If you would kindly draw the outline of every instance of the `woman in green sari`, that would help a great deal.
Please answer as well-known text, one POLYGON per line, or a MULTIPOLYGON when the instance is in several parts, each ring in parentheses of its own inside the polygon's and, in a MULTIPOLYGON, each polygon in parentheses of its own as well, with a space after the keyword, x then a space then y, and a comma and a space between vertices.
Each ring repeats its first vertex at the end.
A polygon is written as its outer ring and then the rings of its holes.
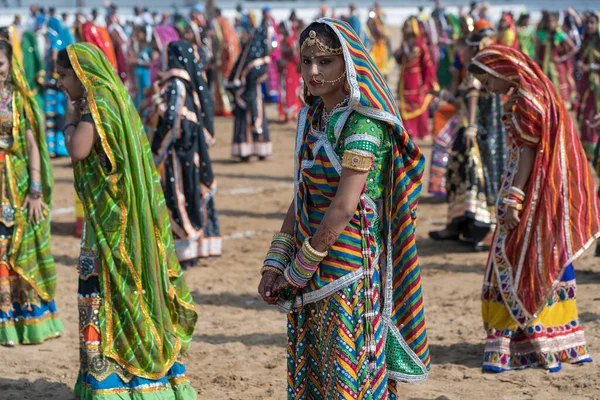
POLYGON ((44 98, 43 94, 45 78, 45 69, 44 62, 39 51, 38 44, 38 40, 35 32, 31 31, 24 32, 21 40, 23 52, 23 67, 25 74, 25 78, 39 107, 43 107, 44 103, 44 98))
POLYGON ((12 45, 1 39, 0 44, 0 344, 10 346, 20 343, 35 344, 62 335, 63 326, 58 316, 54 300, 56 289, 56 274, 54 261, 50 249, 50 222, 48 211, 52 196, 52 176, 48 154, 42 130, 43 122, 42 114, 29 89, 18 61, 12 53, 12 45))
POLYGON ((132 101, 109 61, 98 47, 87 43, 71 45, 59 53, 57 61, 58 85, 71 99, 64 131, 68 150, 74 165, 75 188, 85 210, 85 225, 79 262, 80 372, 75 391, 80 398, 97 400, 196 399, 196 394, 189 382, 181 357, 189 347, 197 317, 193 301, 185 282, 175 251, 168 214, 159 179, 143 126, 132 101))

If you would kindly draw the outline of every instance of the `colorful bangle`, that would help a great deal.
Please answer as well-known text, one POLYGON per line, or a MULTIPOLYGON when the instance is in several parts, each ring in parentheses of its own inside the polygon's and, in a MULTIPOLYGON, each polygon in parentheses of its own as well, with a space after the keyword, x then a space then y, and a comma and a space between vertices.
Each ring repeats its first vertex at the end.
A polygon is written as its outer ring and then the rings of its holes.
POLYGON ((293 236, 281 232, 275 234, 272 239, 271 246, 263 262, 263 269, 261 269, 261 275, 267 270, 275 270, 282 274, 286 267, 291 264, 295 248, 293 236), (266 267, 270 268, 265 269, 266 267))
POLYGON ((43 192, 43 188, 41 184, 33 180, 30 181, 29 191, 29 195, 34 198, 40 198, 43 192))
POLYGON ((283 270, 280 269, 269 265, 265 265, 261 268, 260 275, 261 273, 261 277, 265 273, 269 271, 275 272, 277 275, 281 275, 283 274, 283 270))
POLYGON ((284 272, 284 276, 290 284, 296 287, 305 287, 318 269, 322 260, 327 256, 328 252, 319 252, 310 245, 310 236, 304 242, 302 247, 294 259, 294 261, 284 272))

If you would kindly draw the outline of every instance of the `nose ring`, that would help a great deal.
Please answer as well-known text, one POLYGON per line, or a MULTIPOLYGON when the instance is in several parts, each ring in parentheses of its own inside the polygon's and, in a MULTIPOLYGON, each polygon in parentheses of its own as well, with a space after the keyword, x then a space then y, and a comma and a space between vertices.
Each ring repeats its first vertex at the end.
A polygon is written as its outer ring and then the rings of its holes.
POLYGON ((313 81, 317 83, 317 84, 324 85, 325 81, 325 76, 323 72, 319 72, 319 73, 313 76, 313 81), (321 76, 321 79, 318 79, 316 78, 320 76, 321 76))

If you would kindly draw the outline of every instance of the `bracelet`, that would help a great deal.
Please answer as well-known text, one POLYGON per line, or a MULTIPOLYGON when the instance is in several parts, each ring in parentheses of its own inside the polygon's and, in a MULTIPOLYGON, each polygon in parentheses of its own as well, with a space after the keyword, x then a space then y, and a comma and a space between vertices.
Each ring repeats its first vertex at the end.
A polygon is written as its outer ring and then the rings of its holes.
POLYGON ((507 207, 510 207, 516 209, 518 211, 522 211, 523 209, 523 205, 521 204, 516 204, 506 203, 507 207))
POLYGON ((39 183, 31 179, 29 189, 31 191, 37 191, 41 192, 43 190, 43 186, 39 183))
POLYGON ((310 237, 304 240, 304 242, 302 247, 294 259, 294 262, 289 267, 284 270, 284 276, 286 279, 292 286, 300 288, 305 287, 317 270, 322 260, 327 256, 328 252, 317 252, 310 244, 310 237))
POLYGON ((73 123, 70 123, 66 124, 63 128, 62 132, 64 133, 66 130, 68 128, 72 126, 76 128, 77 128, 78 124, 73 123))
POLYGON ((278 275, 282 275, 283 273, 284 272, 280 269, 269 265, 264 265, 261 269, 260 273, 262 277, 263 274, 268 271, 274 272, 278 275))
POLYGON ((319 252, 312 247, 310 243, 310 238, 307 238, 304 243, 303 245, 303 249, 304 249, 312 255, 317 258, 323 259, 324 258, 328 255, 328 251, 323 252, 319 252))
POLYGON ((264 260, 262 269, 261 270, 261 274, 268 270, 272 270, 282 274, 286 267, 291 264, 295 248, 294 239, 292 235, 280 232, 275 234, 272 239, 271 246, 264 260))
POLYGON ((464 135, 466 137, 476 137, 477 135, 478 130, 477 127, 470 126, 465 130, 464 135))

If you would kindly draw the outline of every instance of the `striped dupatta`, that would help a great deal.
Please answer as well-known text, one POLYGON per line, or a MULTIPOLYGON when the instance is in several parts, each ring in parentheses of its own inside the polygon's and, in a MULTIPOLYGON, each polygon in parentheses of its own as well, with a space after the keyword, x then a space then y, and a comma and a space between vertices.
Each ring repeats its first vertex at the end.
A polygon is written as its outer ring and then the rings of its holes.
MULTIPOLYGON (((419 266, 415 238, 416 212, 425 160, 420 150, 411 140, 402 125, 400 114, 395 102, 393 94, 362 43, 350 26, 345 22, 328 18, 316 21, 329 25, 337 35, 342 45, 350 91, 348 105, 350 109, 363 115, 386 123, 389 127, 388 132, 393 132, 393 166, 390 173, 381 216, 384 248, 381 253, 381 263, 385 271, 382 280, 384 287, 382 321, 386 334, 386 349, 400 346, 415 357, 414 361, 422 367, 421 371, 415 375, 409 374, 400 367, 394 371, 394 362, 387 363, 390 378, 402 381, 422 380, 426 377, 430 362, 429 350, 425 325, 419 266)), ((302 163, 302 151, 297 156, 297 173, 302 163)), ((342 126, 350 113, 344 113, 346 117, 341 117, 336 126, 342 126)), ((304 140, 310 131, 310 124, 306 123, 304 127, 304 140)), ((309 115, 313 115, 319 102, 308 109, 309 115)))
POLYGON ((545 306, 567 267, 600 235, 600 208, 592 174, 573 122, 557 90, 534 61, 519 51, 502 45, 493 45, 484 49, 471 62, 494 77, 515 83, 518 88, 515 92, 516 100, 511 112, 503 117, 514 146, 511 152, 497 203, 499 222, 489 260, 498 280, 504 302, 514 320, 522 329, 536 318, 545 306), (535 148, 537 152, 532 172, 526 188, 526 198, 518 227, 511 231, 507 230, 502 220, 504 211, 503 198, 507 196, 515 175, 519 157, 519 148, 524 145, 535 148))

